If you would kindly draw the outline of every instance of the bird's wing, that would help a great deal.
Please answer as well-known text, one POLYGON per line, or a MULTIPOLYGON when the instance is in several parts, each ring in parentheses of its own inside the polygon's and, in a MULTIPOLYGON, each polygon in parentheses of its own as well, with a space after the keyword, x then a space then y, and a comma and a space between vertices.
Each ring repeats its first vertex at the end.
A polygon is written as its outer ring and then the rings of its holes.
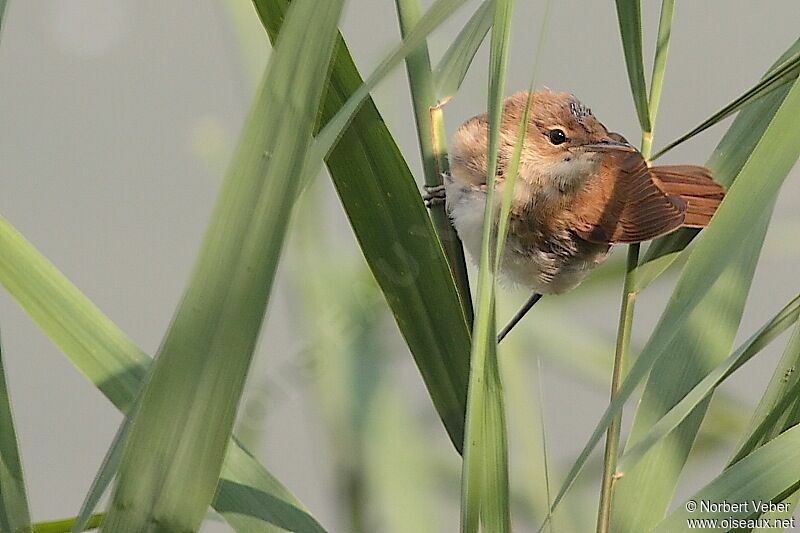
POLYGON ((609 152, 601 166, 578 195, 570 209, 570 228, 582 238, 590 242, 607 244, 626 243, 635 243, 649 240, 676 230, 684 223, 686 204, 680 197, 666 194, 656 184, 649 168, 639 152, 609 152))
POLYGON ((725 187, 713 181, 710 170, 702 166, 684 165, 651 167, 650 171, 657 186, 668 195, 678 195, 687 205, 684 226, 688 227, 701 228, 707 226, 725 195, 725 187))

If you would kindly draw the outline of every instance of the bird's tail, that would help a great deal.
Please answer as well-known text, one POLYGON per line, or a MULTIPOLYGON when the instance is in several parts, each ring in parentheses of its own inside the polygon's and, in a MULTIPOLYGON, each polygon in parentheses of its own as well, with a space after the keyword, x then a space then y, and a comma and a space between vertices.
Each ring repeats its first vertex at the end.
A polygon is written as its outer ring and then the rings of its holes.
POLYGON ((706 167, 690 165, 675 165, 671 166, 657 166, 650 169, 656 184, 662 191, 669 195, 679 196, 687 205, 683 226, 687 227, 700 228, 707 226, 725 194, 725 188, 713 180, 710 172, 706 167))

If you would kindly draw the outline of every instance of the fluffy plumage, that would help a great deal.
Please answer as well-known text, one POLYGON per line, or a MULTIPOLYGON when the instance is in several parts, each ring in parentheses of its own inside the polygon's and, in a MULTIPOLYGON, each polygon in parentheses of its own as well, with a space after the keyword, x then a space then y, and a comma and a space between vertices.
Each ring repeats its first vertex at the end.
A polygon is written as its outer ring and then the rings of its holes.
MULTIPOLYGON (((713 181, 709 171, 703 167, 684 165, 649 168, 640 154, 619 135, 608 131, 587 108, 571 94, 542 91, 534 94, 512 205, 508 239, 502 267, 505 277, 541 293, 560 293, 572 289, 596 266, 604 261, 612 244, 647 241, 685 226, 700 227, 707 225, 724 195, 724 189, 713 181), (567 140, 555 144, 550 137, 552 130, 562 130, 567 140)), ((465 122, 454 136, 451 151, 451 175, 445 183, 448 210, 461 239, 473 258, 479 253, 486 193, 488 127, 486 113, 465 122)), ((495 190, 503 192, 506 168, 513 152, 528 93, 517 93, 504 102, 495 190)), ((497 194, 498 204, 503 194, 497 194)))

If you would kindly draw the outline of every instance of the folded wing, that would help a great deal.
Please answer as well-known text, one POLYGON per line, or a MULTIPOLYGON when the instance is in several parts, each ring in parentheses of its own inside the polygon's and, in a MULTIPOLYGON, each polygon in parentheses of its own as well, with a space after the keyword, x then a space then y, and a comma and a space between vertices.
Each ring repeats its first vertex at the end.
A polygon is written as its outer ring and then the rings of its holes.
POLYGON ((667 194, 662 190, 639 152, 610 152, 600 168, 577 196, 571 208, 571 229, 588 242, 613 244, 643 242, 674 231, 684 224, 687 203, 679 196, 667 194))

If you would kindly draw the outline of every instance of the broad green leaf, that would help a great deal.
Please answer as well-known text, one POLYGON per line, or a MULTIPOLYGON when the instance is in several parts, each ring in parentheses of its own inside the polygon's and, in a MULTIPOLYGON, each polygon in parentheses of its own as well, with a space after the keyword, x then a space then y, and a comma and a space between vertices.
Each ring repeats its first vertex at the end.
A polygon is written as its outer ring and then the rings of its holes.
POLYGON ((623 473, 630 469, 654 445, 673 430, 692 413, 694 409, 713 392, 724 380, 758 353, 784 331, 797 321, 800 311, 800 295, 794 299, 703 379, 662 417, 640 440, 629 442, 628 449, 619 461, 618 470, 623 473))
MULTIPOLYGON (((714 173, 714 179, 725 186, 731 186, 763 134, 789 90, 791 86, 787 84, 774 90, 762 99, 752 102, 739 113, 715 149, 707 163, 714 173)), ((664 272, 677 258, 698 233, 696 229, 684 229, 653 241, 635 273, 637 291, 641 291, 664 272)), ((800 52, 800 40, 798 40, 779 58, 761 80, 768 79, 778 68, 800 52)))
POLYGON ((154 527, 166 531, 194 531, 199 527, 212 500, 245 381, 269 297, 304 162, 330 63, 343 0, 320 4, 313 0, 297 0, 288 12, 285 27, 270 58, 263 81, 251 109, 188 286, 148 378, 125 445, 114 491, 102 530, 118 533, 143 531, 154 527))
MULTIPOLYGON (((22 466, 14 424, 8 388, 3 365, 2 349, 0 346, 0 531, 15 533, 22 533, 31 531, 31 524, 22 466)), ((2 5, 0 5, 0 20, 2 17, 2 5)))
MULTIPOLYGON (((444 120, 440 109, 436 108, 437 103, 428 49, 424 41, 420 46, 406 56, 406 65, 412 98, 425 182, 429 186, 441 186, 443 182, 443 174, 449 171, 444 120)), ((461 298, 467 323, 471 324, 473 320, 471 295, 463 247, 443 204, 429 207, 431 219, 441 242, 452 271, 455 282, 461 298)), ((402 37, 406 38, 420 21, 422 16, 419 0, 395 0, 402 37)))
MULTIPOLYGON (((656 362, 670 354, 676 355, 679 344, 695 340, 705 332, 714 332, 713 344, 703 343, 708 353, 727 353, 739 314, 732 304, 742 298, 742 284, 750 284, 746 274, 752 268, 760 243, 758 239, 765 226, 779 188, 797 157, 795 151, 800 149, 800 132, 793 119, 800 113, 800 88, 794 86, 787 96, 742 169, 717 213, 715 222, 705 229, 695 248, 691 251, 678 283, 656 328, 608 407, 567 476, 554 501, 553 508, 557 507, 585 465, 586 461, 613 417, 620 413, 626 401, 656 362), (713 330, 694 327, 698 321, 714 323, 713 330), (762 220, 742 217, 743 212, 754 214, 762 220)), ((683 364, 674 367, 669 373, 687 367, 683 364)))
POLYGON ((709 512, 700 506, 701 502, 769 502, 796 485, 800 477, 800 426, 795 426, 724 471, 719 476, 690 498, 681 502, 674 511, 654 529, 654 533, 683 532, 689 528, 688 520, 704 519, 747 518, 753 511, 752 504, 745 507, 743 511, 724 510, 709 512), (693 505, 686 506, 689 501, 697 504, 697 509, 692 511, 693 505))
POLYGON ((634 102, 641 128, 643 132, 651 132, 650 116, 645 78, 644 74, 640 0, 616 0, 616 7, 628 76, 630 83, 634 102))
MULTIPOLYGON (((329 121, 351 97, 366 96, 366 100, 326 158, 327 167, 368 264, 386 298, 423 378, 436 408, 456 449, 462 450, 469 361, 470 335, 449 267, 420 197, 414 178, 373 102, 363 90, 363 83, 344 42, 339 38, 331 72, 329 89, 323 100, 322 123, 329 121)), ((256 0, 256 8, 270 37, 273 41, 279 30, 286 4, 285 0, 256 0)), ((420 25, 411 32, 419 35, 420 25)), ((461 2, 447 2, 452 7, 461 2)))
MULTIPOLYGON (((143 351, 96 307, 4 219, 0 217, 0 254, 4 259, 0 264, 0 282, 79 370, 121 411, 129 410, 143 381, 151 360, 143 351)), ((234 441, 230 441, 222 473, 224 483, 219 486, 213 506, 238 531, 277 531, 269 525, 274 524, 290 530, 318 533, 324 531, 295 498, 247 452, 234 441)))
MULTIPOLYGON (((497 355, 495 300, 495 273, 504 243, 504 231, 498 230, 495 200, 495 180, 498 164, 503 106, 513 8, 513 0, 495 0, 490 49, 488 103, 487 193, 477 287, 476 317, 473 332, 462 477, 461 526, 462 533, 477 533, 483 524, 484 531, 511 532, 508 467, 508 448, 503 391, 497 355)), ((516 176, 511 175, 503 187, 510 193, 504 195, 503 204, 509 204, 516 176)), ((521 136, 525 131, 525 120, 521 125, 521 136)), ((523 144, 520 136, 518 144, 523 144)))
POLYGON ((776 368, 764 394, 754 412, 748 429, 729 464, 733 464, 748 454, 758 446, 770 440, 793 425, 798 423, 797 416, 800 381, 800 324, 795 329, 776 368))
POLYGON ((492 24, 494 13, 493 6, 494 0, 485 0, 478 8, 439 61, 434 74, 437 95, 440 102, 445 102, 451 98, 458 92, 478 49, 483 42, 492 24))
MULTIPOLYGON (((800 111, 800 84, 795 84, 745 164, 710 226, 706 229, 685 267, 671 299, 644 352, 636 363, 653 359, 654 363, 638 407, 628 442, 633 443, 641 439, 662 416, 714 369, 731 349, 742 315, 746 299, 777 195, 784 180, 800 155, 800 124, 796 119, 800 111)), ((616 483, 611 529, 616 532, 649 530, 666 510, 708 405, 706 399, 676 429, 651 448, 647 454, 616 483)))

